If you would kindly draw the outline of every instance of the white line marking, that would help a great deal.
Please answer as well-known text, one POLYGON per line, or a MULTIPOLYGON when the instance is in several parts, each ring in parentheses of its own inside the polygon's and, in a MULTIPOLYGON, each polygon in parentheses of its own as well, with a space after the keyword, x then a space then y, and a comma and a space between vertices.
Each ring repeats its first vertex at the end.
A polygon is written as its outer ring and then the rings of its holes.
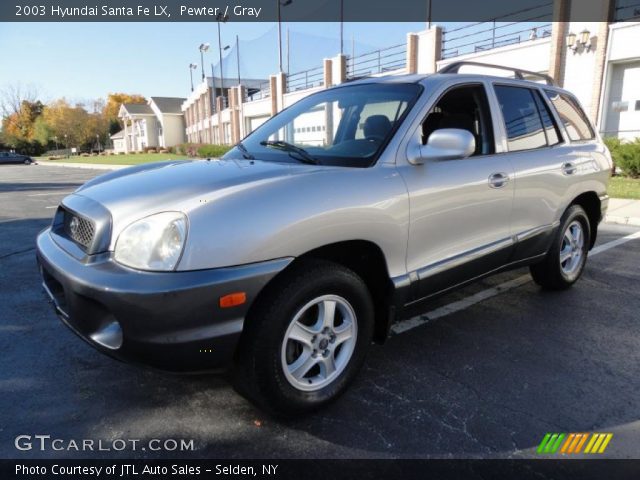
POLYGON ((72 191, 55 191, 57 192, 40 193, 34 194, 30 194, 26 196, 30 197, 44 196, 53 195, 68 194, 74 192, 72 191))
POLYGON ((45 209, 51 209, 58 208, 58 205, 55 205, 51 206, 46 206, 45 209))
MULTIPOLYGON (((496 286, 481 291, 475 294, 458 301, 453 302, 420 315, 394 324, 391 328, 391 334, 400 334, 434 320, 465 309, 473 305, 500 294, 528 283, 532 280, 530 274, 526 274, 496 286)), ((640 238, 640 231, 639 231, 598 246, 592 249, 589 253, 589 257, 593 256, 628 242, 632 240, 640 238)))

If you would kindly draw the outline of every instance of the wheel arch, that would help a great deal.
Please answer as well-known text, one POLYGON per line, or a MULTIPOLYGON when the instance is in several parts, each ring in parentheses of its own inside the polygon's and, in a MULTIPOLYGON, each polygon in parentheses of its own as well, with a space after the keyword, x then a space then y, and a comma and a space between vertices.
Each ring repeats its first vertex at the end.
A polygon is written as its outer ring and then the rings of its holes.
POLYGON ((581 194, 574 198, 567 208, 571 207, 573 205, 580 205, 585 211, 589 220, 590 226, 590 242, 589 249, 593 248, 597 236, 598 226, 602 218, 601 209, 601 202, 599 197, 595 191, 589 191, 581 194))
POLYGON ((370 292, 374 307, 374 342, 383 343, 388 335, 389 322, 392 317, 391 310, 394 287, 389 275, 386 259, 382 250, 376 243, 365 240, 347 240, 326 245, 314 249, 296 257, 289 265, 275 276, 259 293, 252 306, 258 304, 264 296, 268 296, 272 286, 284 274, 305 259, 319 259, 334 262, 352 270, 362 278, 370 292))

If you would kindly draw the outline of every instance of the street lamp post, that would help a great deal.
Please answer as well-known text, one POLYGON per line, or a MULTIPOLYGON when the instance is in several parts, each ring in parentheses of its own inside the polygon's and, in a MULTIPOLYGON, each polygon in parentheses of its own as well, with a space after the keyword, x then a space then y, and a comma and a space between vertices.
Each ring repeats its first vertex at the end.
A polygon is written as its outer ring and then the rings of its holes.
POLYGON ((57 156, 57 152, 59 148, 58 147, 58 139, 57 135, 52 138, 54 139, 56 146, 56 154, 57 156))
POLYGON ((205 78, 204 67, 204 53, 208 51, 211 44, 207 43, 203 43, 199 46, 199 50, 201 55, 202 75, 202 81, 204 82, 205 78))
POLYGON ((101 149, 100 138, 99 134, 96 134, 96 139, 98 151, 98 155, 99 154, 101 153, 101 149))
POLYGON ((224 99, 224 90, 223 92, 224 84, 222 54, 223 50, 228 50, 229 46, 222 47, 221 36, 221 30, 220 23, 227 21, 229 17, 221 14, 218 14, 216 18, 217 20, 218 37, 219 47, 219 54, 220 76, 220 83, 221 95, 224 99))
POLYGON ((190 63, 189 67, 191 84, 191 89, 192 93, 194 91, 193 76, 193 70, 197 69, 198 65, 193 63, 190 63))
POLYGON ((279 57, 279 72, 283 73, 283 68, 282 64, 283 60, 282 49, 282 42, 281 19, 281 7, 287 6, 291 4, 293 0, 276 0, 277 4, 277 9, 278 31, 278 35, 279 57))
POLYGON ((344 53, 344 0, 340 0, 340 54, 343 55, 344 53))
POLYGON ((68 159, 70 155, 69 154, 68 137, 67 133, 66 135, 65 133, 64 135, 66 150, 66 155, 68 159))
POLYGON ((239 40, 239 36, 237 34, 236 36, 236 53, 237 67, 238 85, 242 84, 241 83, 240 66, 239 40))

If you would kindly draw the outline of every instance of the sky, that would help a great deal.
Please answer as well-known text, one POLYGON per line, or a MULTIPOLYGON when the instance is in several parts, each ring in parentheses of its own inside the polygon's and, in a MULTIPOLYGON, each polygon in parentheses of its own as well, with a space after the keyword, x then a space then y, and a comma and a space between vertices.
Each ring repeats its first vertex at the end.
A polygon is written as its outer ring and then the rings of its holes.
MULTIPOLYGON (((205 56, 206 73, 210 77, 211 63, 218 64, 216 22, 203 23, 0 23, 0 56, 2 60, 0 71, 0 90, 7 84, 19 84, 35 88, 44 102, 63 97, 73 102, 85 102, 91 99, 104 98, 111 92, 137 93, 146 96, 163 96, 186 97, 190 92, 189 63, 201 64, 198 46, 205 41, 213 46, 205 56)), ((235 22, 221 25, 223 45, 235 45, 236 34, 240 40, 241 75, 260 78, 278 72, 277 23, 245 23, 235 22)), ((339 23, 284 23, 282 32, 291 31, 290 73, 322 65, 322 59, 339 53, 339 23)), ((351 54, 351 38, 355 40, 356 54, 405 42, 407 33, 424 30, 425 22, 406 23, 344 23, 345 52, 351 54)), ((229 48, 230 58, 222 64, 231 71, 224 77, 237 76, 235 50, 229 48)), ((194 82, 200 78, 200 67, 194 77, 194 82)))

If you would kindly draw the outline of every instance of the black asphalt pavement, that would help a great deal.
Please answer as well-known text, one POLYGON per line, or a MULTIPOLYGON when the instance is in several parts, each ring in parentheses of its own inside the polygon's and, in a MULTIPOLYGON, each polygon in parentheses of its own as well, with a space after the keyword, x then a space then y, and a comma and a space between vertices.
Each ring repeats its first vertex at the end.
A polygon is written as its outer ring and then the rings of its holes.
MULTIPOLYGON (((357 381, 341 399, 327 409, 303 419, 284 422, 269 418, 234 392, 222 376, 177 376, 127 365, 108 358, 81 341, 57 319, 42 294, 35 261, 34 242, 37 232, 48 225, 59 201, 79 185, 101 171, 36 165, 29 166, 0 166, 0 458, 157 458, 172 457, 215 458, 327 457, 340 458, 439 457, 531 457, 546 432, 610 432, 614 435, 603 457, 640 458, 640 239, 632 240, 591 257, 582 279, 569 292, 545 293, 530 282, 390 338, 384 346, 373 346, 366 364, 357 381), (107 451, 41 450, 35 441, 31 450, 15 449, 16 436, 40 434, 68 441, 102 440, 107 448, 116 439, 140 439, 137 450, 107 451), (193 440, 193 451, 153 451, 141 448, 151 439, 193 440)), ((428 310, 454 302, 528 273, 520 270, 495 276, 438 300, 428 310)), ((602 224, 598 246, 633 233, 639 229, 602 224)))

